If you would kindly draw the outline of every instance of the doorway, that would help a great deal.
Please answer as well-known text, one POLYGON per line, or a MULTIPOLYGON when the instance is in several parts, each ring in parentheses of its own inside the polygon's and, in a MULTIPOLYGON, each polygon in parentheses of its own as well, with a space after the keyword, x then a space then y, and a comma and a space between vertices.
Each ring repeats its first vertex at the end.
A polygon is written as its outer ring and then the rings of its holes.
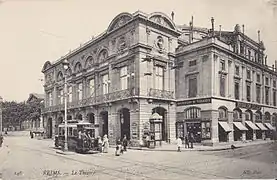
POLYGON ((167 128, 167 112, 165 108, 161 107, 157 107, 152 109, 152 114, 157 113, 161 116, 162 116, 162 141, 168 141, 168 135, 166 130, 167 128))
POLYGON ((102 122, 102 136, 100 137, 102 137, 106 134, 108 137, 108 112, 106 111, 102 111, 100 114, 100 115, 102 122))
POLYGON ((48 138, 52 138, 52 118, 48 118, 48 124, 47 122, 48 126, 48 138))
POLYGON ((130 139, 130 113, 129 109, 125 108, 124 108, 120 110, 119 113, 120 126, 121 134, 121 138, 122 140, 125 134, 127 138, 129 141, 130 139))

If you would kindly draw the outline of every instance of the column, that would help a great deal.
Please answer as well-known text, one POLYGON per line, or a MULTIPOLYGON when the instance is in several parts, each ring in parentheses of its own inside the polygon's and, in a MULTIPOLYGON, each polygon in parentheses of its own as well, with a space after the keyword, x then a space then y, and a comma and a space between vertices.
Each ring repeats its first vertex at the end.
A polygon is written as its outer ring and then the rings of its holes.
POLYGON ((95 111, 94 114, 95 125, 99 125, 97 126, 99 127, 95 128, 95 137, 97 137, 101 135, 102 133, 102 124, 100 124, 100 119, 98 111, 95 111))
POLYGON ((168 118, 167 117, 168 121, 168 126, 167 130, 168 130, 167 134, 168 134, 169 143, 174 143, 176 138, 176 108, 175 104, 171 105, 169 103, 168 108, 168 114, 167 112, 168 118))
POLYGON ((134 108, 130 110, 130 140, 132 141, 136 141, 136 144, 140 145, 139 144, 140 137, 139 128, 139 111, 136 111, 136 108, 134 108))
POLYGON ((214 144, 219 142, 218 133, 218 111, 212 111, 212 115, 211 130, 211 141, 213 145, 214 145, 214 144))
MULTIPOLYGON (((233 112, 227 112, 228 114, 228 123, 231 129, 233 129, 233 112)), ((228 138, 227 136, 228 140, 226 141, 230 142, 234 142, 234 131, 232 131, 228 133, 228 138)))
POLYGON ((108 134, 110 135, 108 135, 110 143, 111 144, 115 144, 117 138, 120 138, 120 136, 118 136, 118 133, 120 133, 120 129, 118 128, 119 126, 118 127, 117 113, 113 112, 110 112, 109 110, 108 117, 108 134))
MULTIPOLYGON (((243 131, 242 134, 242 141, 246 141, 246 131, 243 131)), ((242 124, 245 125, 245 114, 246 113, 242 112, 242 124)))

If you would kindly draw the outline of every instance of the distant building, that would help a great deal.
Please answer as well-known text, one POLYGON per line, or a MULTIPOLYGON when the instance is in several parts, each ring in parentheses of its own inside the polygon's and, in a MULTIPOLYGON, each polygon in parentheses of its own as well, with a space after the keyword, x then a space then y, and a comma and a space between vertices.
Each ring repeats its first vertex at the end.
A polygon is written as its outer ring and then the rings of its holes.
POLYGON ((31 93, 29 96, 28 100, 25 102, 28 104, 34 103, 39 105, 39 112, 36 112, 41 116, 37 119, 33 120, 29 119, 25 121, 24 121, 22 125, 23 129, 27 130, 32 130, 36 131, 43 130, 44 124, 43 119, 41 115, 41 110, 44 106, 44 102, 45 96, 44 94, 31 93))
POLYGON ((45 76, 45 83, 44 88, 46 97, 43 115, 46 122, 46 132, 49 138, 57 133, 58 124, 64 122, 64 76, 68 77, 68 119, 87 120, 92 123, 95 128, 95 136, 107 134, 112 142, 125 135, 134 142, 141 140, 150 127, 150 118, 157 117, 162 117, 161 129, 155 129, 162 134, 157 138, 170 143, 178 137, 182 137, 187 133, 193 134, 197 142, 208 144, 216 144, 222 141, 229 142, 244 140, 253 140, 271 137, 276 115, 276 84, 277 76, 276 69, 266 65, 265 49, 261 41, 256 42, 245 35, 238 26, 231 32, 203 28, 193 27, 193 23, 189 25, 176 26, 173 21, 174 15, 170 18, 163 13, 157 12, 148 15, 139 11, 132 14, 123 12, 114 18, 105 32, 54 62, 47 61, 44 65, 42 71, 45 76), (63 68, 62 63, 66 58, 70 62, 70 67, 66 72, 63 68))

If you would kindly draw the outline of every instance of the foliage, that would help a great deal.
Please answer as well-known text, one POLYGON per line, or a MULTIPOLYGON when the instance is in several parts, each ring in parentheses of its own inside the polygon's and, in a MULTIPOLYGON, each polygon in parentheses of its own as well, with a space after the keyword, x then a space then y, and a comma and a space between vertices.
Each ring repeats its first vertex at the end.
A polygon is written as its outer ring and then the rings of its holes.
POLYGON ((21 127, 22 122, 27 120, 31 120, 33 121, 39 119, 41 111, 42 105, 40 102, 41 101, 34 101, 28 104, 24 102, 20 102, 20 103, 13 101, 4 101, 2 105, 2 109, 3 127, 15 126, 19 126, 21 127))

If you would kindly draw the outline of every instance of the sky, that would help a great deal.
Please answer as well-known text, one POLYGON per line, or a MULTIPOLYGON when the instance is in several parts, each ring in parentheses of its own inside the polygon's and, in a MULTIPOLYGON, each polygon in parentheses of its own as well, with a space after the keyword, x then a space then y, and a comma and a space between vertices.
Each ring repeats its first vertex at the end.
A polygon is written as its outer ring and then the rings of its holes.
POLYGON ((211 28, 210 18, 214 16, 215 22, 215 28, 219 30, 219 25, 222 25, 222 30, 233 30, 236 24, 245 24, 245 33, 256 41, 257 39, 257 31, 261 30, 261 40, 263 40, 266 47, 266 52, 268 56, 268 64, 272 65, 277 58, 277 0, 270 0, 276 2, 271 4, 266 0, 169 0, 139 0, 135 1, 129 0, 103 0, 99 1, 91 0, 0 0, 0 95, 4 100, 9 101, 13 100, 20 102, 28 99, 30 93, 43 93, 43 75, 41 72, 43 66, 46 61, 54 61, 67 53, 70 49, 73 50, 83 43, 105 31, 115 16, 122 12, 128 12, 133 13, 138 10, 148 13, 160 11, 166 13, 169 17, 173 10, 175 14, 174 20, 176 24, 189 24, 192 14, 194 17, 194 26, 211 28))

